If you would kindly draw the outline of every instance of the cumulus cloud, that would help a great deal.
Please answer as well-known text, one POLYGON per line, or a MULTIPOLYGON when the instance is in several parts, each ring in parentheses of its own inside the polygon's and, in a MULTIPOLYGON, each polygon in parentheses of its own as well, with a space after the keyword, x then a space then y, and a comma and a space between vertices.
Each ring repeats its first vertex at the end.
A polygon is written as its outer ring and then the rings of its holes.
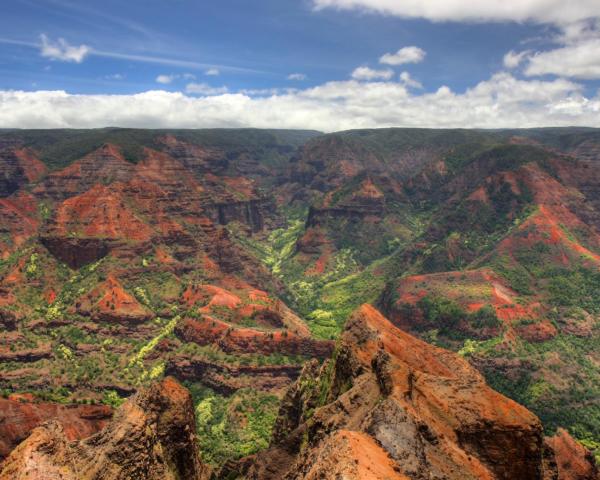
POLYGON ((561 26, 558 33, 551 40, 557 47, 542 51, 535 51, 528 50, 520 52, 510 51, 504 56, 503 63, 506 68, 512 69, 524 64, 524 74, 529 77, 547 75, 552 75, 585 80, 600 79, 600 19, 591 19, 561 26))
POLYGON ((357 68, 352 72, 351 77, 356 80, 387 80, 391 79, 394 73, 391 69, 377 70, 362 66, 357 68))
POLYGON ((599 39, 578 44, 579 45, 570 45, 546 52, 540 52, 528 58, 529 62, 525 71, 525 75, 530 76, 551 74, 574 78, 584 79, 588 80, 600 78, 600 37, 599 39))
POLYGON ((423 88, 422 84, 417 80, 416 80, 411 76, 409 72, 405 71, 404 71, 400 73, 399 78, 401 83, 407 87, 421 89, 423 88))
POLYGON ((379 62, 383 64, 393 65, 395 66, 410 63, 420 63, 426 57, 426 52, 417 46, 408 46, 400 49, 395 53, 387 53, 380 57, 379 62))
POLYGON ((41 56, 53 60, 80 63, 90 54, 91 48, 86 45, 73 46, 69 44, 63 38, 53 41, 43 34, 39 36, 41 41, 40 50, 41 56))
POLYGON ((186 92, 192 94, 207 96, 210 96, 224 94, 228 92, 228 88, 225 86, 217 87, 213 87, 205 83, 190 83, 186 85, 186 92))
POLYGON ((537 52, 533 54, 524 52, 527 56, 527 65, 524 72, 526 76, 536 76, 549 74, 587 80, 600 79, 600 19, 596 19, 574 23, 561 28, 561 32, 554 40, 559 46, 551 50, 537 52))
POLYGON ((528 76, 535 76, 549 74, 581 79, 600 79, 600 38, 588 41, 573 45, 569 45, 549 51, 537 53, 529 57, 527 66, 524 73, 528 76))
POLYGON ((210 68, 205 71, 205 75, 210 76, 216 76, 220 75, 220 70, 216 68, 210 68))
POLYGON ((566 24, 593 17, 598 17, 598 0, 482 0, 476 1, 468 0, 317 0, 312 0, 314 7, 318 9, 328 8, 361 10, 409 18, 421 18, 433 21, 472 21, 477 22, 498 21, 515 21, 519 22, 530 21, 541 23, 566 24))
POLYGON ((298 81, 302 81, 306 79, 308 77, 304 74, 302 73, 292 73, 287 76, 288 81, 289 80, 298 81))
POLYGON ((326 131, 393 126, 416 127, 471 127, 485 128, 583 125, 600 127, 600 96, 586 97, 580 85, 564 79, 546 80, 521 80, 506 72, 497 74, 462 93, 443 87, 432 93, 413 94, 403 83, 390 81, 362 82, 354 80, 330 82, 315 87, 259 97, 241 93, 219 93, 212 87, 195 85, 189 89, 203 96, 190 96, 180 92, 150 91, 134 95, 72 95, 62 91, 0 91, 0 124, 4 127, 39 128, 75 127, 86 128, 107 126, 167 128, 237 127, 278 128, 308 128, 326 131))

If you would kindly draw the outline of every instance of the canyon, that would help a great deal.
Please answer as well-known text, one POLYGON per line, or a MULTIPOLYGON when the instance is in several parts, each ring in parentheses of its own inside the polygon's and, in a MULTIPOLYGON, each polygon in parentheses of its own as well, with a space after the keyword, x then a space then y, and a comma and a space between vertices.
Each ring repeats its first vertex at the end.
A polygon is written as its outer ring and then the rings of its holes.
POLYGON ((593 479, 598 475, 594 460, 599 451, 600 328, 600 131, 595 129, 467 130, 387 129, 338 132, 238 129, 192 130, 115 129, 0 132, 0 458, 3 478, 42 478, 45 470, 60 478, 386 478, 593 479))

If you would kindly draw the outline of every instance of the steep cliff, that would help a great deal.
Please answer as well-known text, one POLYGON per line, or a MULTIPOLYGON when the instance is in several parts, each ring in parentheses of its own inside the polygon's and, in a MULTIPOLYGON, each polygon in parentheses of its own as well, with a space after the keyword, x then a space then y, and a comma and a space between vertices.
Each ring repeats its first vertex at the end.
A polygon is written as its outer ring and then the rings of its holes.
POLYGON ((580 478, 596 479, 597 471, 590 457, 576 451, 581 446, 569 448, 570 440, 551 439, 544 443, 542 427, 537 417, 519 405, 489 388, 479 373, 457 355, 429 345, 399 330, 371 306, 364 305, 350 318, 332 360, 320 367, 310 363, 283 400, 271 448, 252 463, 241 463, 241 469, 248 478, 327 479, 341 478, 408 479, 440 478, 451 479, 524 479, 571 478, 566 471, 570 461, 577 462, 573 469, 584 472, 580 478))
POLYGON ((75 404, 65 405, 49 402, 39 402, 31 395, 21 395, 13 394, 9 399, 0 398, 0 461, 4 459, 20 442, 27 438, 33 429, 48 421, 56 420, 64 425, 64 433, 67 439, 72 441, 90 436, 103 428, 112 417, 112 409, 105 405, 79 405, 75 404))
POLYGON ((5 461, 0 476, 3 480, 59 478, 65 480, 101 479, 196 480, 209 479, 210 472, 199 459, 194 432, 195 427, 193 406, 189 393, 172 378, 167 378, 134 395, 117 411, 114 418, 102 431, 88 438, 70 443, 65 432, 66 427, 57 422, 50 422, 34 430, 26 441, 19 445, 5 461))

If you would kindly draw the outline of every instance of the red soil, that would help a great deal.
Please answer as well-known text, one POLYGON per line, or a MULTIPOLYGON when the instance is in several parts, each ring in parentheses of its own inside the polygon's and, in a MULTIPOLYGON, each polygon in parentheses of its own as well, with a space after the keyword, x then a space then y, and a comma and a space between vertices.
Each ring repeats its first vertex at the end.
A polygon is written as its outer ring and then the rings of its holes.
POLYGON ((341 343, 352 349, 352 354, 366 370, 373 368, 377 373, 379 382, 385 383, 389 397, 421 425, 426 425, 433 436, 440 442, 435 444, 455 465, 459 465, 466 478, 529 478, 521 476, 512 476, 512 473, 533 472, 537 469, 535 462, 531 462, 529 449, 540 450, 541 424, 533 414, 520 405, 489 388, 480 374, 465 360, 457 355, 426 343, 398 329, 370 305, 363 305, 349 319, 341 343))
POLYGON ((8 234, 11 242, 5 243, 0 239, 0 259, 5 259, 22 245, 30 238, 35 235, 39 226, 39 221, 37 213, 37 200, 27 192, 20 191, 10 197, 0 198, 0 217, 2 220, 2 225, 0 225, 0 233, 8 234))
POLYGON ((102 405, 66 405, 44 402, 34 403, 31 397, 22 396, 16 397, 12 395, 10 399, 0 398, 0 460, 7 456, 34 428, 49 420, 56 419, 64 423, 65 433, 70 441, 87 437, 102 429, 112 417, 112 408, 102 405))
POLYGON ((546 443, 551 447, 555 455, 560 480, 583 480, 599 478, 600 472, 594 466, 589 452, 580 444, 573 439, 566 430, 559 428, 555 436, 546 439, 546 443))
POLYGON ((143 222, 136 217, 132 211, 127 208, 125 201, 115 189, 100 185, 95 185, 92 189, 80 195, 65 200, 57 209, 54 235, 70 236, 75 232, 86 237, 98 237, 114 239, 121 239, 127 241, 149 241, 152 235, 152 230, 143 222))
MULTIPOLYGON (((411 329, 419 319, 411 318, 404 318, 397 307, 406 304, 416 305, 421 299, 428 295, 438 296, 456 301, 462 308, 469 312, 475 312, 487 305, 493 306, 499 320, 503 322, 509 332, 517 322, 524 320, 538 322, 542 315, 544 310, 541 304, 535 300, 525 304, 521 298, 518 302, 518 294, 504 284, 502 279, 490 269, 484 268, 475 270, 446 272, 424 275, 416 275, 401 279, 397 288, 398 298, 395 304, 395 308, 389 314, 396 324, 402 328, 411 329)), ((536 328, 531 326, 530 330, 523 330, 524 336, 533 336, 526 333, 531 332, 536 328)), ((549 328, 542 327, 546 337, 550 332, 549 328)))
POLYGON ((153 315, 151 311, 137 301, 135 297, 127 292, 116 278, 111 275, 106 281, 96 287, 88 294, 78 300, 78 312, 85 315, 90 315, 96 319, 109 321, 142 322, 150 319, 153 315))
POLYGON ((40 161, 32 150, 27 148, 18 149, 14 152, 25 175, 29 182, 36 182, 47 172, 47 168, 44 163, 40 161))
POLYGON ((176 332, 183 340, 201 345, 217 344, 224 352, 239 353, 257 353, 268 354, 277 352, 287 354, 313 356, 320 358, 325 358, 332 352, 333 342, 315 340, 297 335, 290 331, 275 331, 267 332, 250 328, 234 328, 229 324, 205 314, 200 320, 185 319, 182 325, 177 328, 176 332))

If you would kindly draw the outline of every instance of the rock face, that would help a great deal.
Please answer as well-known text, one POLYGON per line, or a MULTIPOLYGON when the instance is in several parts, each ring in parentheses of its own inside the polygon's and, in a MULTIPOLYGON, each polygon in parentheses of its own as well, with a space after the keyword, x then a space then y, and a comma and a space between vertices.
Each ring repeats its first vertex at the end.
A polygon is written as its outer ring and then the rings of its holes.
POLYGON ((35 402, 28 398, 14 395, 7 399, 0 399, 0 460, 4 459, 15 447, 29 435, 32 430, 47 421, 56 420, 60 422, 65 426, 64 433, 68 440, 74 440, 88 437, 102 429, 112 417, 112 408, 102 405, 64 405, 46 402, 35 402))
POLYGON ((150 320, 153 316, 152 312, 137 301, 135 297, 127 292, 115 277, 110 276, 107 280, 98 286, 88 294, 84 296, 76 303, 78 313, 84 316, 88 316, 97 321, 103 321, 130 324, 137 324, 150 320))
POLYGON ((21 246, 30 238, 34 236, 39 225, 39 221, 37 218, 37 204, 34 198, 30 194, 23 192, 17 192, 6 198, 0 198, 0 233, 0 259, 6 260, 10 254, 21 246))
POLYGON ((125 160, 119 148, 113 145, 105 144, 62 170, 50 173, 33 191, 38 195, 59 201, 85 192, 97 184, 106 185, 115 182, 124 182, 130 179, 133 174, 134 166, 125 160))
POLYGON ((249 226, 253 232, 258 232, 264 228, 265 219, 275 215, 275 204, 271 199, 265 198, 253 200, 236 202, 232 201, 225 203, 219 203, 205 206, 206 212, 214 222, 221 225, 225 225, 231 222, 236 221, 249 226))
MULTIPOLYGON (((546 439, 546 444, 551 452, 552 462, 556 464, 557 475, 560 480, 581 480, 596 479, 600 478, 600 472, 590 452, 572 438, 567 431, 563 429, 559 429, 556 435, 546 439)), ((553 477, 547 476, 548 479, 553 477)))
POLYGON ((230 395, 241 388, 254 388, 261 391, 282 392, 299 376, 301 368, 295 365, 240 366, 235 366, 224 363, 211 362, 200 358, 175 357, 170 359, 166 367, 166 374, 174 376, 179 379, 200 382, 204 385, 223 395, 230 395))
POLYGON ((278 352, 290 355, 301 355, 322 358, 328 357, 333 349, 333 342, 303 337, 287 331, 266 332, 250 328, 233 328, 227 323, 206 316, 199 320, 187 319, 176 329, 176 333, 182 340, 203 345, 217 344, 223 351, 230 353, 256 353, 269 354, 278 352))
MULTIPOLYGON (((284 399, 275 429, 273 447, 244 472, 249 478, 326 479, 518 479, 571 478, 555 468, 563 454, 565 440, 549 440, 553 454, 545 446, 540 422, 532 413, 488 387, 480 374, 459 356, 427 344, 399 330, 370 305, 364 305, 351 316, 333 359, 320 368, 315 364, 308 364, 299 380, 284 399), (544 461, 544 455, 555 456, 556 462, 544 461)), ((583 462, 587 472, 594 472, 589 459, 583 462)), ((586 458, 579 453, 568 453, 575 458, 586 458)))
POLYGON ((0 172, 0 197, 5 197, 10 195, 17 190, 28 183, 36 181, 45 173, 46 169, 45 165, 35 156, 31 150, 26 149, 9 148, 5 150, 0 150, 0 172))
POLYGON ((210 473, 208 468, 202 464, 199 458, 194 434, 195 422, 190 393, 172 378, 167 378, 161 382, 141 391, 125 403, 117 412, 114 418, 104 430, 84 440, 69 442, 63 426, 56 422, 48 423, 34 430, 28 439, 19 446, 6 460, 0 475, 1 480, 36 479, 52 479, 71 480, 96 479, 201 480, 208 479, 210 473))

